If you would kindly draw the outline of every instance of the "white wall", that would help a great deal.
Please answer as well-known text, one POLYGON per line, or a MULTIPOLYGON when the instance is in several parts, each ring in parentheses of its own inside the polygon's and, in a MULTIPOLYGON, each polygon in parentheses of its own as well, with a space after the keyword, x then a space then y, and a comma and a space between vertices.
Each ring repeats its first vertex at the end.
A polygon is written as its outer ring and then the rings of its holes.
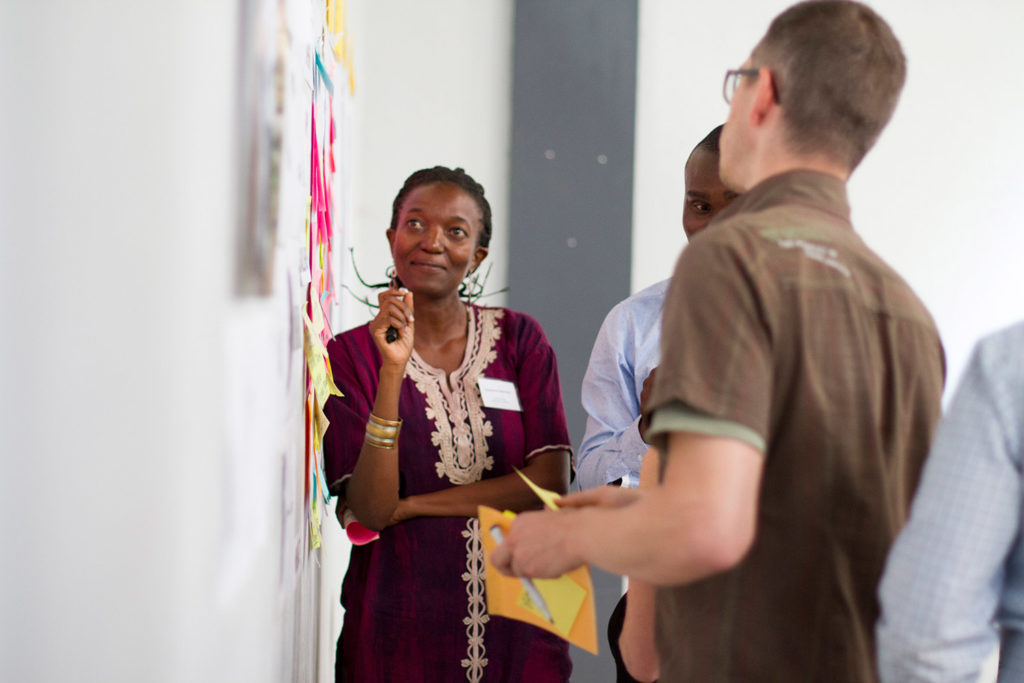
MULTIPOLYGON (((236 174, 232 142, 237 2, 183 2, 169 12, 165 3, 22 3, 4 3, 0 24, 0 90, 3 94, 0 172, 0 430, 5 472, 0 479, 0 517, 4 547, 0 583, 0 678, 12 681, 198 681, 200 670, 228 681, 231 663, 257 681, 273 655, 272 644, 247 630, 223 653, 214 648, 221 634, 215 619, 219 526, 221 384, 223 340, 219 323, 229 292, 229 245, 236 174)), ((253 622, 274 617, 258 604, 231 606, 253 622)), ((249 591, 272 579, 269 571, 253 577, 249 591)))
MULTIPOLYGON (((258 472, 240 483, 224 453, 234 450, 225 427, 239 401, 255 401, 274 416, 291 358, 280 358, 280 315, 290 309, 282 297, 240 305, 231 298, 237 186, 240 180, 236 143, 239 0, 166 3, 94 0, 80 3, 2 3, 0 10, 0 259, 0 451, 8 471, 0 480, 0 509, 4 559, 0 567, 0 680, 165 681, 290 681, 293 669, 308 677, 314 668, 313 651, 287 652, 288 639, 315 639, 315 625, 294 620, 297 607, 315 615, 318 572, 308 563, 298 584, 281 583, 289 557, 281 555, 282 473, 263 467, 280 453, 259 437, 289 430, 291 425, 254 425, 246 446, 258 472), (245 344, 251 365, 225 370, 228 343, 245 344)), ((380 276, 392 197, 411 170, 436 163, 462 165, 487 187, 496 218, 495 253, 506 252, 507 158, 512 2, 385 3, 348 1, 357 73, 356 102, 368 101, 348 125, 361 136, 355 181, 356 254, 367 273, 380 276)), ((323 633, 340 628, 337 591, 344 569, 342 555, 323 554, 323 633)), ((334 644, 328 639, 314 648, 327 681, 334 644)), ((344 550, 330 521, 325 530, 329 550, 344 550)), ((498 258, 491 286, 505 284, 506 261, 498 258)), ((289 11, 313 13, 316 3, 293 0, 289 11)))
MULTIPOLYGON (((948 368, 947 397, 977 336, 1024 317, 1024 270, 1018 263, 1024 248, 1024 129, 1019 122, 1024 96, 1012 72, 1024 59, 1024 44, 1018 37, 1024 22, 1024 4, 982 0, 965 9, 963 4, 878 0, 872 4, 893 27, 908 58, 908 81, 894 119, 849 183, 854 223, 866 241, 904 275, 932 311, 946 346, 948 368)), ((731 0, 704 4, 641 0, 632 284, 634 291, 669 275, 684 240, 680 222, 684 160, 695 143, 728 115, 720 88, 725 69, 739 67, 765 31, 772 17, 791 4, 787 1, 731 0)))
MULTIPOLYGON (((390 226, 392 201, 408 175, 421 168, 437 165, 460 166, 483 185, 492 209, 494 230, 487 262, 493 264, 486 291, 497 291, 507 285, 508 194, 513 28, 513 2, 509 0, 438 0, 427 3, 416 0, 350 2, 349 12, 362 26, 356 48, 356 158, 354 240, 356 266, 371 283, 384 281, 384 270, 391 262, 384 231, 390 226)), ((363 307, 355 308, 345 327, 363 323, 372 315, 363 307)), ((504 305, 504 294, 483 300, 490 305, 504 305)), ((362 293, 353 277, 345 281, 362 293)))
POLYGON ((274 299, 236 300, 231 293, 238 214, 236 196, 243 172, 237 147, 240 1, 231 0, 167 3, 94 0, 88 2, 4 3, 0 7, 0 402, 0 451, 5 471, 0 478, 0 681, 246 682, 313 679, 318 653, 332 679, 333 644, 316 646, 319 576, 314 560, 307 562, 298 581, 283 582, 281 506, 292 497, 281 480, 302 487, 301 474, 285 477, 277 439, 303 436, 277 418, 254 424, 254 415, 284 416, 286 359, 277 354, 287 321, 274 299), (228 423, 240 416, 248 441, 233 444, 228 423))

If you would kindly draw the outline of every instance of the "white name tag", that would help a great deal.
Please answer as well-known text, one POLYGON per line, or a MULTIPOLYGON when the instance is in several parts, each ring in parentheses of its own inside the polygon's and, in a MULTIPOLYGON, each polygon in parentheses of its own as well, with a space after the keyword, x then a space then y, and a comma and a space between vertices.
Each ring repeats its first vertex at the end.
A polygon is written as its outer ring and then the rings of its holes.
POLYGON ((518 411, 522 411, 516 387, 513 382, 481 376, 477 379, 484 407, 518 411))

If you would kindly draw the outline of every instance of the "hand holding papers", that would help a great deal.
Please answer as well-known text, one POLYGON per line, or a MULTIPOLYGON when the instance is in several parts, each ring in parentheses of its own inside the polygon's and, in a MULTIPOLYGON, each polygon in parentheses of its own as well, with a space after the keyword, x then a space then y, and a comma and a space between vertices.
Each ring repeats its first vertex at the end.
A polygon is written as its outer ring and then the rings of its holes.
MULTIPOLYGON (((510 512, 503 512, 480 505, 479 513, 486 564, 486 592, 489 613, 530 623, 556 634, 594 654, 598 651, 596 621, 592 582, 588 566, 581 566, 555 579, 531 579, 547 611, 546 615, 531 596, 519 578, 502 575, 491 563, 491 555, 509 529, 516 516, 510 512), (499 531, 497 537, 488 531, 496 527, 499 531)), ((541 488, 519 473, 549 509, 557 510, 558 494, 541 488)))
MULTIPOLYGON (((537 608, 547 620, 554 624, 554 619, 550 612, 546 602, 531 579, 524 577, 520 577, 520 580, 523 585, 529 599, 533 606, 537 608)), ((494 525, 488 531, 499 544, 504 541, 503 534, 499 525, 494 525)))

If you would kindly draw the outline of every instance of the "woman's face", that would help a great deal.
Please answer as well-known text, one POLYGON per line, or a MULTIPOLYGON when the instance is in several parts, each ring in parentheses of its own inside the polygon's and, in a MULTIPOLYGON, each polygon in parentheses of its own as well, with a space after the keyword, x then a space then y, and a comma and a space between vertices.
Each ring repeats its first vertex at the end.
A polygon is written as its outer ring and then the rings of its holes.
POLYGON ((477 245, 483 228, 481 210, 471 195, 455 184, 444 182, 436 182, 416 187, 407 195, 400 209, 396 228, 387 231, 397 276, 408 289, 418 296, 442 298, 456 294, 461 280, 487 256, 488 249, 477 245))

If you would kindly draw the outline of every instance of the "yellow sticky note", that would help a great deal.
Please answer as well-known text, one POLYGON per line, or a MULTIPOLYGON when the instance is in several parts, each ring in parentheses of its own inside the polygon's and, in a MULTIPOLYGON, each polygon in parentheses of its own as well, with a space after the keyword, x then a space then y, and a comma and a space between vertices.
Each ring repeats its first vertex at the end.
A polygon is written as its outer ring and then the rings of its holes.
POLYGON ((558 510, 559 508, 556 502, 561 498, 560 494, 543 488, 537 485, 517 468, 514 468, 516 472, 526 483, 541 500, 545 507, 554 510, 558 510))
POLYGON ((326 376, 328 380, 327 387, 330 394, 336 396, 345 396, 337 387, 333 378, 333 373, 329 361, 325 359, 326 376))
POLYGON ((314 401, 314 426, 315 446, 319 449, 330 423, 319 402, 314 401))
POLYGON ((347 34, 345 38, 345 62, 349 78, 349 85, 350 95, 355 95, 354 63, 354 57, 352 52, 351 35, 347 34))
MULTIPOLYGON (((533 579, 534 583, 549 608, 555 627, 564 638, 568 638, 572 628, 587 596, 587 591, 568 576, 563 576, 555 579, 533 579)), ((526 591, 522 590, 517 602, 521 606, 534 612, 543 619, 545 617, 531 601, 526 591)))
POLYGON ((308 318, 303 311, 304 327, 304 351, 311 381, 313 385, 317 400, 321 404, 325 403, 327 398, 330 394, 326 381, 326 373, 323 361, 323 357, 318 347, 322 346, 311 329, 312 325, 308 318))
POLYGON ((316 334, 318 339, 322 339, 324 330, 328 330, 326 318, 318 295, 315 289, 311 285, 309 289, 310 301, 312 331, 316 334))
POLYGON ((312 504, 310 520, 310 536, 311 548, 315 549, 321 547, 322 543, 319 527, 320 523, 320 519, 318 505, 318 492, 314 491, 312 497, 312 504))
POLYGON ((322 408, 330 395, 343 396, 334 383, 330 368, 326 349, 313 329, 313 325, 308 316, 303 311, 304 329, 304 351, 311 379, 318 403, 322 408))

